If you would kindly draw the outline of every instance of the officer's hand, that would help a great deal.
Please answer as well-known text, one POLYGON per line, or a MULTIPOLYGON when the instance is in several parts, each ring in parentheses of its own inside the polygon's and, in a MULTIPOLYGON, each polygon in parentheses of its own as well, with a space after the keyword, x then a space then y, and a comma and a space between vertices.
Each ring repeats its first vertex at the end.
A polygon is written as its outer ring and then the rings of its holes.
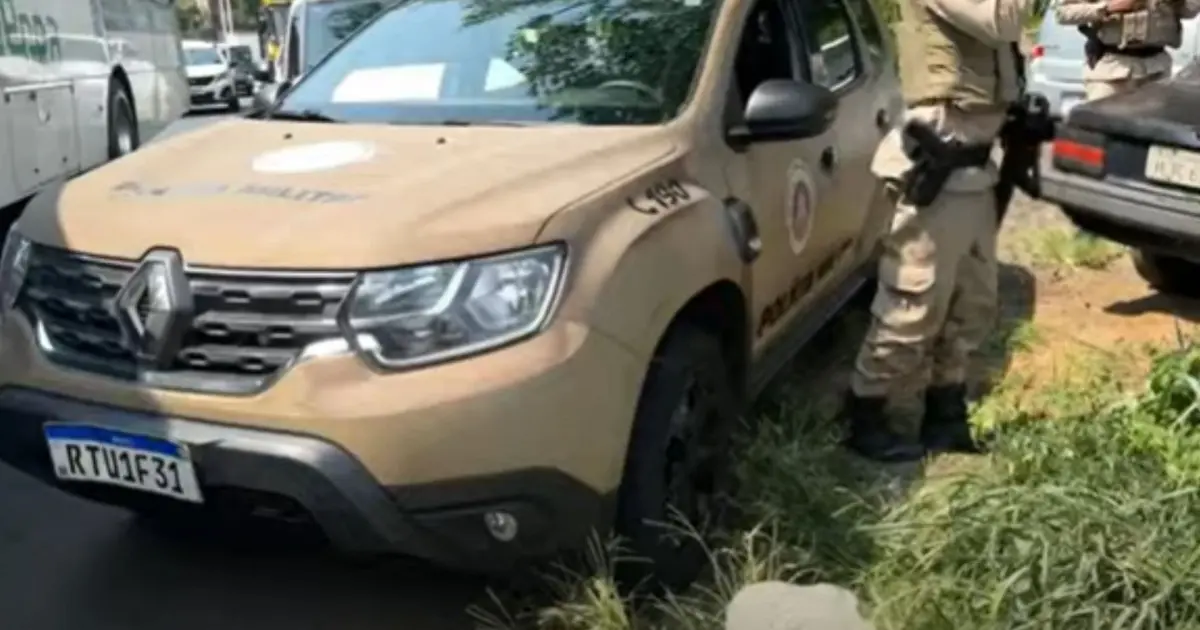
POLYGON ((1109 13, 1124 13, 1134 10, 1139 4, 1140 0, 1106 0, 1106 8, 1109 13))

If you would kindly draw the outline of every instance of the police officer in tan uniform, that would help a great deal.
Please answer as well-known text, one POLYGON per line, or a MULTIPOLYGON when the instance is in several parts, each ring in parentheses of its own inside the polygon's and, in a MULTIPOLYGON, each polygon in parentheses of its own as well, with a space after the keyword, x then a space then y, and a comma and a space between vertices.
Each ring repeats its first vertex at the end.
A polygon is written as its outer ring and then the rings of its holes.
POLYGON ((1172 64, 1166 48, 1178 48, 1181 43, 1182 26, 1180 20, 1195 17, 1200 11, 1200 0, 1060 0, 1055 11, 1060 24, 1077 25, 1089 39, 1085 50, 1088 66, 1084 74, 1085 95, 1089 101, 1132 89, 1144 84, 1169 76, 1172 64))
POLYGON ((933 199, 916 200, 906 186, 919 171, 909 148, 911 135, 895 129, 882 140, 873 160, 872 171, 885 182, 897 205, 879 268, 879 287, 871 307, 873 320, 859 352, 844 412, 850 424, 846 445, 863 456, 882 461, 913 460, 932 450, 976 451, 967 421, 966 378, 968 359, 990 333, 997 311, 997 211, 994 189, 999 179, 990 152, 1006 119, 1006 113, 1021 95, 1021 72, 1016 46, 1034 0, 900 0, 901 16, 897 34, 906 122, 914 121, 961 150, 953 168, 933 199), (907 442, 889 425, 887 398, 914 386, 926 394, 920 445, 907 442))

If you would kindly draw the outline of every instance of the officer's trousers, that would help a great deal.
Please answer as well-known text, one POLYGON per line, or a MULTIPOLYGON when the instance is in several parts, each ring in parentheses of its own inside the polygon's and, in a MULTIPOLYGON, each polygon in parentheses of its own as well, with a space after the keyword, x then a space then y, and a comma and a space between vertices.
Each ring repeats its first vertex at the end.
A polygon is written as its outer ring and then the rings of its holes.
POLYGON ((943 191, 931 206, 919 209, 899 199, 879 267, 878 289, 871 307, 872 322, 858 354, 851 385, 856 396, 872 397, 906 393, 905 388, 922 389, 930 385, 965 384, 969 359, 991 333, 997 315, 998 271, 996 254, 997 220, 992 189, 967 192, 943 191))

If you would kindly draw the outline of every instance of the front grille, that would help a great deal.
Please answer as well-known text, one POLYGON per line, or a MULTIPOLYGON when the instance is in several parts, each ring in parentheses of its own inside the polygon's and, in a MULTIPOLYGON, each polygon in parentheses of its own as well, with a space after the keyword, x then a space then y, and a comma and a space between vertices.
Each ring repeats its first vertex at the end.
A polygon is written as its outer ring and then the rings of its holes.
POLYGON ((213 82, 215 77, 197 77, 195 78, 189 78, 188 80, 190 85, 195 87, 199 87, 206 86, 213 82))
POLYGON ((17 304, 39 331, 39 343, 50 360, 69 367, 145 383, 154 387, 239 395, 262 390, 313 343, 340 338, 336 323, 336 312, 352 283, 355 274, 338 272, 292 273, 190 269, 186 270, 195 306, 195 317, 173 362, 166 369, 151 371, 139 369, 130 350, 123 343, 110 303, 137 266, 138 262, 94 258, 36 245, 31 253, 28 275, 17 304))

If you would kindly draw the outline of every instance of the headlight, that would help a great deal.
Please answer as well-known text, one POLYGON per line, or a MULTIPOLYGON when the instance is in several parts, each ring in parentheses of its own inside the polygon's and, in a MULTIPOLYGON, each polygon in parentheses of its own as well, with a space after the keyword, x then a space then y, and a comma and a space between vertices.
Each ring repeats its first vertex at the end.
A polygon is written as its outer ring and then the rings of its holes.
POLYGON ((343 307, 342 326, 353 347, 385 368, 407 368, 477 353, 533 335, 547 323, 561 288, 566 251, 562 244, 472 260, 441 263, 363 274, 343 307))
POLYGON ((0 253, 0 317, 15 304, 17 297, 26 277, 31 249, 31 243, 14 229, 10 229, 0 253))

